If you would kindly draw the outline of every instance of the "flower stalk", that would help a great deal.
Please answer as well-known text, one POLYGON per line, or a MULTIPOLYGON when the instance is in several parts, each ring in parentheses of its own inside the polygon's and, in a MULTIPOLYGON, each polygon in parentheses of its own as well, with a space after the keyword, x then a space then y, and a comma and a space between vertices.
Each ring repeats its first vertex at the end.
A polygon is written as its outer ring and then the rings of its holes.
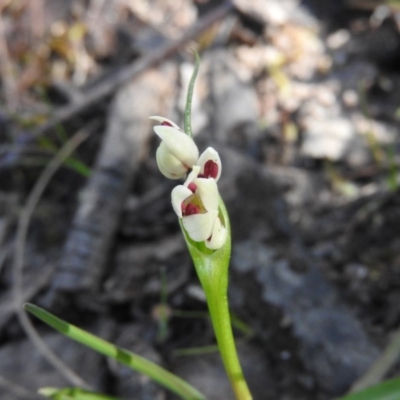
POLYGON ((237 400, 251 400, 252 396, 245 380, 238 357, 235 342, 233 335, 230 317, 227 294, 228 286, 228 272, 231 250, 231 233, 228 214, 225 205, 220 197, 219 208, 222 215, 227 232, 227 239, 221 248, 213 252, 205 248, 202 243, 194 242, 187 234, 182 224, 181 226, 187 246, 195 266, 196 271, 206 296, 208 306, 219 350, 229 379, 237 400))
POLYGON ((194 85, 199 67, 199 57, 196 52, 196 65, 189 86, 184 117, 184 132, 176 124, 162 117, 150 117, 162 124, 154 128, 155 132, 163 141, 157 151, 157 162, 161 173, 172 180, 186 177, 184 184, 176 186, 173 190, 171 195, 173 208, 178 217, 183 234, 201 284, 205 293, 218 347, 220 351, 224 366, 237 400, 251 400, 252 396, 245 380, 238 357, 232 330, 227 296, 228 284, 228 273, 231 251, 231 233, 228 213, 223 201, 218 192, 217 182, 221 174, 221 161, 217 152, 212 148, 208 148, 198 158, 197 148, 192 138, 191 119, 191 105, 194 85), (187 134, 186 138, 179 143, 182 133, 187 134))

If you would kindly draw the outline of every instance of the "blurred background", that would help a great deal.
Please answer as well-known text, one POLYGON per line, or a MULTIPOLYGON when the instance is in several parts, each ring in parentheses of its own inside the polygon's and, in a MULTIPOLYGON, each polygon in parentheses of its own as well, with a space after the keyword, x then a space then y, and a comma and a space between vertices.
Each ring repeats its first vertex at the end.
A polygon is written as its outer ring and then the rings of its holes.
POLYGON ((159 141, 152 131, 151 114, 170 118, 181 126, 187 88, 193 69, 193 48, 200 53, 201 63, 192 106, 192 126, 200 151, 211 145, 222 155, 222 175, 219 187, 230 214, 233 231, 230 296, 233 325, 244 370, 255 399, 325 400, 399 374, 400 272, 400 127, 400 0, 236 0, 230 3, 217 0, 0 0, 0 398, 5 400, 40 399, 38 388, 79 386, 127 399, 170 400, 175 397, 145 378, 72 342, 22 313, 23 302, 32 302, 93 333, 159 363, 188 380, 211 399, 233 399, 217 350, 203 293, 195 274, 170 202, 170 192, 177 182, 169 181, 159 173, 154 156, 159 141))

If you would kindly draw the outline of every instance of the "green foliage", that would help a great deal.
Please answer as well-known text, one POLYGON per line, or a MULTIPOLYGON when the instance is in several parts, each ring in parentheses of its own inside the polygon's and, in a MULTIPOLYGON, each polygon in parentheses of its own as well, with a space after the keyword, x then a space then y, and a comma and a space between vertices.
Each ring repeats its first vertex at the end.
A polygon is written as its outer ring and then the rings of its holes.
POLYGON ((398 174, 399 176, 398 167, 396 161, 395 147, 391 145, 388 149, 387 153, 388 161, 388 167, 389 169, 387 177, 387 183, 390 190, 395 191, 397 190, 399 186, 398 181, 398 174))
POLYGON ((195 80, 196 80, 200 64, 200 59, 199 55, 196 50, 195 52, 194 50, 195 60, 195 65, 194 69, 189 85, 186 102, 184 117, 184 131, 190 136, 188 137, 193 137, 191 125, 191 107, 193 95, 195 80))
POLYGON ((337 400, 400 400, 400 378, 395 378, 397 379, 388 380, 380 384, 371 387, 356 393, 352 393, 337 400))
POLYGON ((64 388, 62 389, 47 387, 39 389, 39 394, 40 394, 53 400, 120 400, 117 398, 92 392, 83 389, 77 388, 64 388))
MULTIPOLYGON (((91 169, 76 157, 72 156, 67 158, 64 162, 65 165, 79 174, 85 177, 89 177, 91 173, 91 169)), ((56 145, 49 139, 45 137, 41 137, 39 141, 40 146, 44 149, 48 150, 55 153, 59 151, 56 145)), ((63 140, 62 143, 66 143, 66 140, 63 140)))
POLYGON ((175 375, 154 363, 136 354, 121 348, 81 329, 57 317, 43 309, 32 304, 27 303, 24 307, 25 310, 31 313, 44 322, 67 337, 80 343, 104 355, 112 358, 124 365, 148 376, 156 382, 177 394, 185 400, 205 400, 204 396, 189 384, 175 375))

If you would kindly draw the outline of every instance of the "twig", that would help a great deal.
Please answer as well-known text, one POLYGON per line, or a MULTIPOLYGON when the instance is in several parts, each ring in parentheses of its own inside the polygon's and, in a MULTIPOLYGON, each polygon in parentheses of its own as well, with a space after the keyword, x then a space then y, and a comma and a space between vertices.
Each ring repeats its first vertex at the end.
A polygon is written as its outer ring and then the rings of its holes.
POLYGON ((162 48, 142 57, 142 58, 118 72, 117 74, 111 76, 106 80, 100 83, 87 93, 80 101, 64 107, 58 110, 51 119, 41 126, 31 132, 33 137, 40 136, 56 126, 87 110, 89 107, 110 95, 123 85, 148 69, 154 67, 163 60, 173 54, 186 43, 195 38, 212 25, 227 15, 233 8, 231 1, 227 1, 212 12, 201 19, 184 33, 181 38, 168 43, 162 48))
POLYGON ((42 400, 43 398, 42 396, 32 393, 23 387, 15 383, 10 381, 4 377, 0 375, 0 385, 19 397, 25 400, 42 400))
POLYGON ((140 163, 148 151, 148 143, 151 133, 151 122, 148 118, 149 115, 155 115, 160 108, 162 100, 172 92, 176 69, 172 65, 146 71, 139 78, 118 90, 110 106, 107 126, 102 145, 78 206, 66 241, 63 254, 60 258, 52 283, 52 291, 49 298, 54 307, 61 293, 75 293, 77 302, 82 297, 77 294, 94 294, 99 291, 107 266, 107 260, 118 226, 122 210, 134 177, 140 167, 140 163))
POLYGON ((23 269, 26 240, 28 229, 33 212, 45 189, 56 172, 64 162, 71 154, 89 135, 94 128, 93 123, 88 129, 83 129, 79 131, 64 145, 60 151, 50 162, 44 170, 37 181, 28 198, 25 206, 20 214, 16 237, 16 241, 14 249, 13 272, 13 285, 14 303, 15 311, 22 326, 26 333, 42 354, 64 377, 74 385, 90 389, 90 386, 65 365, 53 352, 40 337, 30 321, 22 307, 23 303, 23 269))
POLYGON ((0 274, 3 267, 4 263, 10 252, 9 253, 9 248, 4 245, 5 238, 10 225, 10 220, 6 218, 2 225, 0 225, 0 274))
POLYGON ((15 112, 17 107, 17 87, 14 77, 12 64, 9 57, 9 54, 6 40, 5 39, 5 32, 2 15, 3 7, 8 4, 1 4, 0 7, 0 71, 2 79, 2 84, 4 87, 5 95, 7 106, 9 112, 15 112))
POLYGON ((30 25, 32 35, 34 40, 41 40, 43 36, 45 30, 44 21, 44 0, 35 0, 37 1, 32 1, 28 3, 29 11, 29 17, 31 21, 35 21, 35 23, 30 25))
POLYGON ((400 359, 400 327, 393 334, 389 343, 381 355, 372 365, 363 376, 354 383, 351 388, 350 392, 356 392, 379 383, 391 369, 400 359))

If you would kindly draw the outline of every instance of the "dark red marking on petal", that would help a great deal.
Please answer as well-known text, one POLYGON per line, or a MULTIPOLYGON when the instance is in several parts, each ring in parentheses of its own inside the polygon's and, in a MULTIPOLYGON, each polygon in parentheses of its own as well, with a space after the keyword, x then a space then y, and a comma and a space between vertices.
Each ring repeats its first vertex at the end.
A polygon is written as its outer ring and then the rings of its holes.
POLYGON ((190 184, 189 182, 188 189, 191 190, 194 194, 197 188, 197 185, 193 182, 191 182, 190 184))
POLYGON ((161 124, 161 126, 168 126, 172 127, 173 125, 170 123, 166 121, 163 121, 161 124))
POLYGON ((212 160, 209 160, 205 163, 204 168, 204 174, 206 178, 210 178, 210 177, 215 179, 217 178, 219 169, 218 168, 218 164, 216 163, 212 160))
POLYGON ((184 216, 192 215, 201 213, 200 212, 200 207, 191 203, 189 203, 186 207, 184 211, 184 216))
POLYGON ((185 202, 182 202, 181 205, 181 210, 183 214, 184 214, 187 207, 187 203, 186 205, 185 202))

